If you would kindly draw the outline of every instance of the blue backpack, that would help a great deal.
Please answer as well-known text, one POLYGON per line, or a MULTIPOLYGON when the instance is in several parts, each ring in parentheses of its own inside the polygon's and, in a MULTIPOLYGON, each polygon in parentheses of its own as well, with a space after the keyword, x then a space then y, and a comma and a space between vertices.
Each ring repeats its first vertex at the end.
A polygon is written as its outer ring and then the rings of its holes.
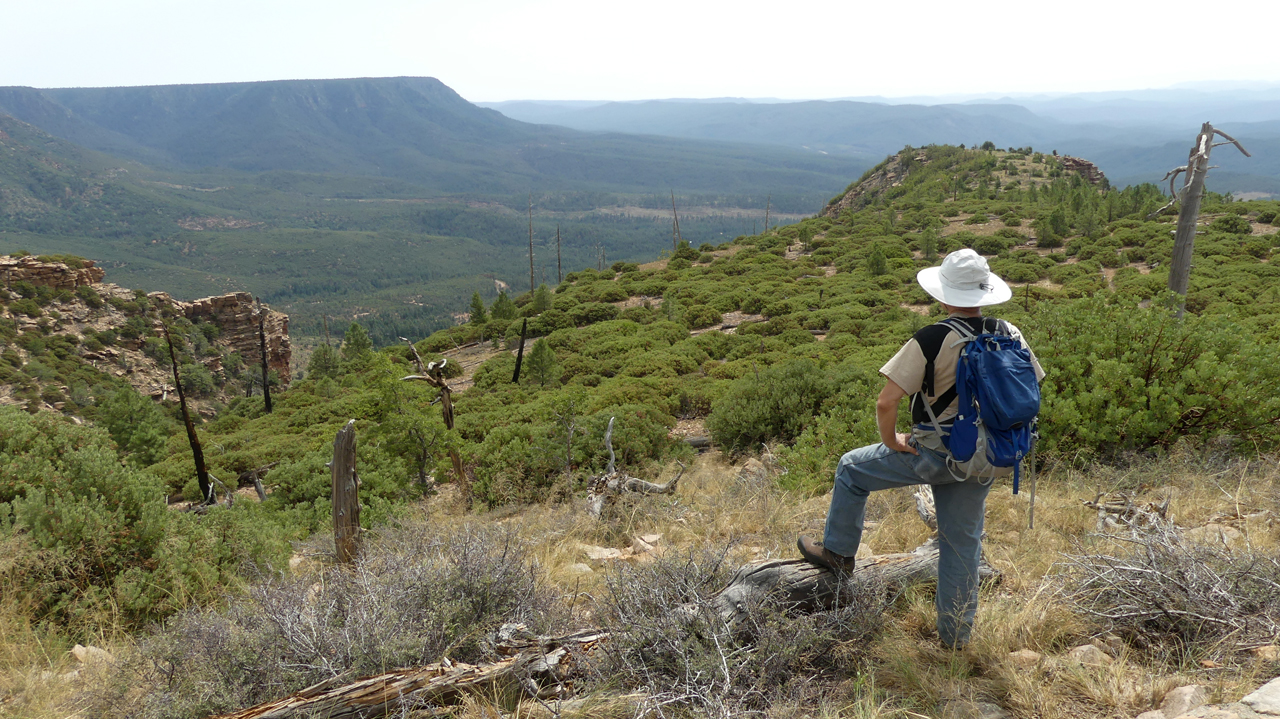
POLYGON ((1040 390, 1030 352, 1011 332, 1006 323, 997 320, 995 332, 975 335, 964 322, 948 320, 943 322, 961 337, 951 345, 963 344, 956 370, 958 412, 948 432, 942 427, 928 402, 923 402, 936 431, 949 452, 948 466, 954 476, 962 481, 974 478, 986 484, 1000 476, 1013 475, 1013 493, 1018 494, 1021 460, 1031 453, 1034 444, 1036 420, 1040 405, 1040 390))

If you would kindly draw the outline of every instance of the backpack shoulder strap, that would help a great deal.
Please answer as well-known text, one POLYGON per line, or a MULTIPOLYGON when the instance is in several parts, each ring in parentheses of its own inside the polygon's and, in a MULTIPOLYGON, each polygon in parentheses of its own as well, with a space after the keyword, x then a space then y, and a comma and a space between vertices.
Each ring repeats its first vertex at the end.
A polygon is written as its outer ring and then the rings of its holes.
MULTIPOLYGON (((957 391, 954 386, 935 398, 932 405, 927 398, 934 395, 935 379, 935 363, 937 352, 931 356, 926 352, 925 375, 922 396, 917 400, 922 404, 936 431, 940 434, 944 434, 936 415, 946 409, 957 398, 957 391)), ((959 334, 962 338, 959 342, 968 342, 975 337, 972 332, 963 321, 947 318, 936 323, 930 327, 944 327, 955 333, 959 334)), ((945 341, 945 334, 939 341, 939 352, 941 349, 941 342, 945 341)))

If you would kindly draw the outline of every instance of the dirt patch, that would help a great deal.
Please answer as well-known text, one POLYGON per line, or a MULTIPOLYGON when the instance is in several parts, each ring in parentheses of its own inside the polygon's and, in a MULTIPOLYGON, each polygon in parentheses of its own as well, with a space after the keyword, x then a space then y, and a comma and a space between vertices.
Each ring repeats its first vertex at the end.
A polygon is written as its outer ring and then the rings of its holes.
POLYGON ((663 297, 635 296, 622 301, 610 303, 622 310, 634 307, 643 306, 647 301, 651 307, 658 307, 662 305, 663 301, 663 297))
POLYGON ((712 331, 719 331, 725 334, 735 334, 737 327, 746 322, 760 322, 765 320, 764 316, 759 314, 751 314, 738 311, 733 311, 722 314, 722 320, 720 325, 714 326, 692 331, 690 336, 695 336, 712 331))
POLYGON ((486 361, 501 354, 504 350, 494 349, 491 343, 482 343, 445 351, 441 354, 451 362, 456 362, 462 369, 462 375, 451 380, 449 384, 454 393, 459 393, 472 386, 474 374, 478 367, 486 361))
POLYGON ((674 439, 681 440, 691 437, 704 437, 709 436, 705 426, 705 418, 695 418, 693 419, 684 419, 678 420, 676 426, 669 432, 669 436, 674 439))
POLYGON ((898 305, 903 309, 911 311, 923 316, 929 316, 932 305, 930 304, 908 304, 905 303, 898 305))

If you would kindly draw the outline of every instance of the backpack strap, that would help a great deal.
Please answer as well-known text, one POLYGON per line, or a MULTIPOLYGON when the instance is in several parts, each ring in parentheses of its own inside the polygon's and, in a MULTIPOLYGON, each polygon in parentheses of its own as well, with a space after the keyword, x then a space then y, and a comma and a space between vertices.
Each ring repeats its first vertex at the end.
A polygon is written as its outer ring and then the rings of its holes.
MULTIPOLYGON (((926 357, 925 379, 922 391, 921 403, 924 407, 936 432, 942 437, 950 434, 943 430, 937 418, 937 414, 941 413, 955 401, 958 395, 958 390, 954 385, 935 399, 931 405, 927 397, 933 394, 935 378, 935 357, 926 357)), ((962 339, 952 344, 954 346, 959 343, 970 341, 976 337, 964 322, 948 318, 937 323, 945 326, 960 335, 962 339)))

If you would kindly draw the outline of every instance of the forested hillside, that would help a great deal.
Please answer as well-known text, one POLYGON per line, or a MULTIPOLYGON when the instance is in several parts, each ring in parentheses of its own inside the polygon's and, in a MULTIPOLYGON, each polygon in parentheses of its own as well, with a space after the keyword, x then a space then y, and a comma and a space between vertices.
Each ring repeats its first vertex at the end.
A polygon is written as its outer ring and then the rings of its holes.
POLYGON ((187 299, 235 291, 252 292, 294 316, 297 335, 313 343, 323 336, 324 317, 363 319, 379 346, 406 334, 426 334, 450 324, 474 290, 491 302, 501 285, 522 286, 528 282, 529 203, 533 203, 534 260, 538 281, 558 279, 557 263, 571 267, 647 258, 672 245, 672 204, 681 215, 681 235, 696 244, 722 241, 809 214, 868 163, 803 150, 714 142, 588 133, 521 123, 469 103, 430 77, 160 87, 39 90, 0 88, 0 118, 0 252, 66 253, 96 258, 121 285, 187 299))
MULTIPOLYGON (((224 479, 262 475, 265 501, 242 493, 200 513, 165 510, 160 496, 200 498, 186 436, 163 415, 118 428, 0 407, 0 449, 18 462, 0 471, 0 535, 16 559, 0 566, 16 627, 42 623, 62 641, 97 636, 104 625, 145 632, 134 659, 93 696, 95 716, 197 717, 274 699, 323 680, 439 661, 477 662, 498 656, 481 638, 504 621, 524 621, 538 631, 582 624, 630 631, 596 656, 579 689, 610 697, 620 717, 647 698, 693 716, 847 703, 869 717, 931 709, 960 673, 1027 712, 1050 691, 1066 709, 1045 716, 1110 716, 1150 709, 1151 696, 1122 692, 1088 667, 1046 671, 1044 686, 1019 683, 1009 651, 1030 646, 1047 654, 1106 633, 1125 683, 1178 673, 1201 658, 1227 664, 1219 692, 1237 697, 1253 678, 1220 625, 1128 620, 1084 610, 1114 595, 1051 577, 1061 553, 1084 541, 1077 494, 1101 486, 1134 494, 1175 480, 1143 467, 1272 452, 1280 441, 1280 357, 1279 203, 1206 199, 1184 321, 1175 320, 1166 287, 1174 221, 1157 187, 1094 185, 1059 158, 1026 148, 968 149, 942 145, 903 149, 831 201, 828 213, 755 235, 689 246, 652 262, 573 267, 562 281, 487 302, 474 296, 469 322, 378 350, 357 322, 338 346, 321 345, 268 414, 260 397, 238 398, 198 427, 211 473, 224 479), (1046 367, 1038 465, 1062 481, 1047 484, 1047 525, 1023 542, 1025 507, 1002 486, 993 491, 991 555, 1008 581, 990 597, 1004 614, 984 617, 988 643, 953 661, 926 647, 928 598, 912 591, 859 601, 804 621, 783 613, 752 614, 752 638, 706 623, 679 607, 705 608, 739 561, 788 549, 799 517, 810 517, 841 453, 873 440, 877 370, 913 331, 942 316, 914 276, 961 246, 975 248, 1015 287, 1014 300, 989 312, 1019 325, 1046 367), (334 434, 352 418, 358 434, 361 519, 377 549, 352 577, 307 578, 306 561, 324 561, 332 510, 330 474, 334 434), (630 476, 658 481, 698 462, 697 490, 608 508, 599 522, 581 519, 587 484, 613 460, 630 476), (760 455, 770 470, 736 476, 698 459, 688 437, 705 437, 726 456, 760 455), (444 424, 437 389, 401 378, 420 372, 413 355, 446 362, 455 428, 444 424), (593 571, 578 542, 631 546, 626 556, 654 564, 593 571), (668 539, 690 542, 664 560, 641 535, 659 522, 668 539), (102 545, 68 529, 84 521, 123 541, 102 545), (1069 602, 1040 593, 1079 591, 1069 602), (445 496, 459 514, 439 514, 445 496)), ((1260 579, 1246 603, 1212 610, 1250 646, 1273 643, 1280 597, 1260 579)), ((1258 547, 1274 546, 1274 528, 1253 504, 1272 503, 1246 463, 1232 496, 1258 547)), ((875 547, 905 545, 924 531, 905 501, 877 508, 875 547)), ((1209 553, 1200 565, 1236 567, 1241 582, 1274 575, 1262 556, 1209 553)), ((1229 510, 1217 493, 1195 489, 1181 505, 1190 516, 1229 510)), ((48 331, 9 320, 4 342, 29 347, 48 331)), ((6 292, 5 313, 13 319, 24 301, 6 292)))

